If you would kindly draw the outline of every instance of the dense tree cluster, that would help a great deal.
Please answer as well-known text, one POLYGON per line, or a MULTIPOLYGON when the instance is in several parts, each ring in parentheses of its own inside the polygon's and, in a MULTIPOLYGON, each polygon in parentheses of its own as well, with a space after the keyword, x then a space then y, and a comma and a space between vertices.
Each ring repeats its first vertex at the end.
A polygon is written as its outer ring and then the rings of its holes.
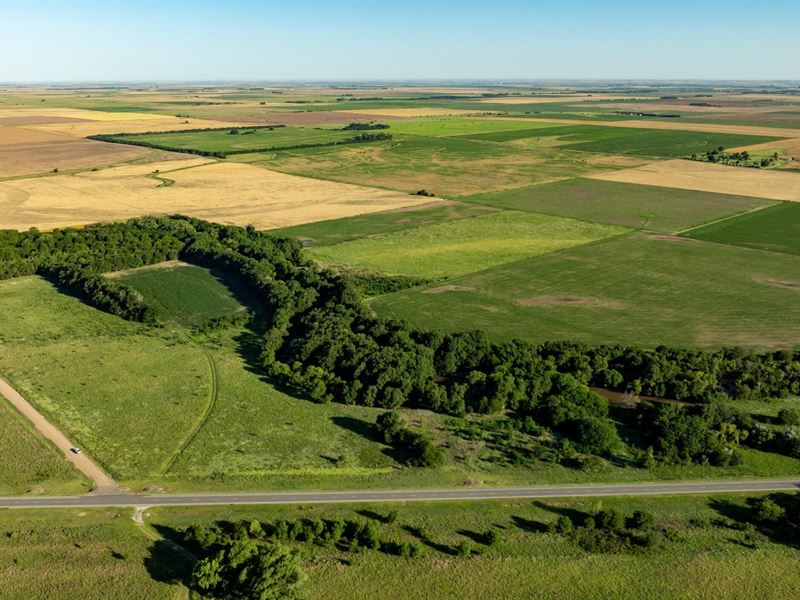
POLYGON ((356 130, 373 130, 388 129, 391 127, 389 125, 381 123, 363 123, 353 122, 341 128, 345 131, 356 130))
POLYGON ((441 465, 444 461, 444 455, 441 449, 434 445, 432 441, 424 434, 408 429, 402 417, 395 410, 380 414, 376 420, 376 425, 385 442, 401 449, 407 453, 406 463, 412 466, 427 467, 433 467, 441 465))
POLYGON ((592 347, 576 342, 553 342, 536 345, 517 340, 493 344, 482 331, 449 333, 416 330, 404 322, 374 316, 351 281, 329 270, 317 268, 302 256, 300 243, 247 228, 225 226, 178 216, 133 219, 127 222, 48 232, 0 232, 0 278, 40 273, 101 309, 135 320, 149 321, 152 315, 132 289, 102 277, 102 273, 176 259, 230 272, 260 295, 266 304, 265 331, 261 340, 261 363, 269 376, 318 402, 336 401, 388 409, 404 406, 424 408, 453 415, 511 413, 518 422, 532 422, 570 440, 580 452, 611 456, 620 445, 605 399, 588 388, 593 387, 708 405, 695 408, 661 406, 641 410, 641 424, 648 429, 654 456, 668 462, 706 462, 723 465, 736 460, 734 449, 740 441, 766 449, 797 455, 800 445, 792 432, 762 431, 739 416, 721 412, 716 401, 730 398, 747 400, 800 394, 800 352, 781 351, 758 354, 738 349, 700 350, 660 347, 650 349, 611 345, 592 347))
POLYGON ((723 146, 711 149, 701 154, 692 154, 689 158, 696 161, 725 164, 724 165, 757 168, 766 168, 777 164, 780 160, 778 153, 774 152, 771 156, 767 156, 759 158, 751 156, 748 151, 730 152, 725 152, 723 146))
POLYGON ((660 544, 666 537, 658 527, 654 515, 645 511, 638 510, 627 516, 615 509, 601 509, 590 515, 582 514, 571 515, 563 513, 554 521, 549 524, 549 532, 563 535, 588 552, 612 553, 628 552, 660 544))

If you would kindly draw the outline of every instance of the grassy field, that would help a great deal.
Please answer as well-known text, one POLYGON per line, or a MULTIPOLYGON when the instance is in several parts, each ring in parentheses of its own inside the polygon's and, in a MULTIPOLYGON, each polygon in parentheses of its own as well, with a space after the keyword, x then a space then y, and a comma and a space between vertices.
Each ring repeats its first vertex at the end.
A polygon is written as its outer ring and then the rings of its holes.
POLYGON ((243 285, 237 285, 221 275, 201 267, 179 263, 166 263, 150 267, 133 270, 118 274, 114 277, 133 287, 142 294, 146 302, 156 309, 160 321, 189 327, 202 324, 212 319, 234 314, 246 310, 242 303, 254 307, 256 300, 243 285))
POLYGON ((130 509, 60 509, 55 511, 7 510, 0 517, 0 582, 0 599, 30 598, 104 600, 173 600, 181 589, 164 581, 171 579, 170 564, 180 564, 170 552, 156 545, 132 522, 130 509))
POLYGON ((49 284, 35 276, 0 282, 0 372, 24 396, 64 431, 66 435, 95 459, 114 477, 122 479, 139 478, 155 474, 180 443, 180 439, 202 415, 209 396, 208 364, 202 352, 172 331, 155 329, 128 322, 89 307, 74 298, 60 294, 49 284))
POLYGON ((4 398, 0 398, 0 494, 7 495, 21 494, 29 490, 34 490, 39 493, 58 493, 65 494, 86 492, 91 486, 70 465, 57 450, 36 432, 33 428, 4 398))
MULTIPOLYGON (((685 233, 687 237, 714 242, 769 250, 783 253, 800 254, 800 203, 785 202, 759 211, 704 226, 685 233)), ((793 281, 800 286, 796 277, 793 281)))
POLYGON ((286 151, 269 154, 239 156, 236 160, 259 161, 268 168, 299 175, 399 190, 413 193, 423 188, 440 196, 451 197, 545 182, 639 164, 636 160, 602 156, 592 153, 566 152, 559 148, 524 148, 511 144, 496 144, 460 137, 429 137, 418 135, 395 135, 391 143, 349 145, 286 151))
POLYGON ((347 599, 356 597, 425 599, 486 598, 676 599, 739 598, 790 598, 799 584, 797 550, 775 542, 758 533, 753 540, 726 518, 734 508, 744 505, 743 496, 673 497, 455 503, 451 502, 337 506, 151 509, 149 520, 157 527, 179 530, 191 524, 256 519, 263 523, 279 519, 294 520, 328 518, 377 520, 380 539, 421 545, 424 553, 416 558, 401 558, 372 550, 350 553, 328 547, 301 545, 308 552, 305 569, 309 577, 303 589, 308 598, 347 599), (656 520, 674 532, 674 539, 651 549, 618 554, 587 552, 565 537, 542 531, 561 514, 584 515, 600 508, 614 508, 629 514, 638 509, 654 513, 656 520), (481 536, 490 529, 498 532, 501 540, 492 547, 481 543, 481 536), (454 555, 456 545, 466 541, 476 553, 467 558, 454 555), (399 514, 394 524, 379 521, 393 509, 399 514))
POLYGON ((467 204, 459 202, 438 202, 428 206, 375 213, 353 217, 323 221, 269 231, 272 235, 298 238, 308 245, 327 246, 373 235, 398 232, 398 231, 453 221, 487 214, 497 209, 476 204, 467 204))
POLYGON ((685 156, 721 146, 728 148, 771 141, 773 137, 716 133, 613 127, 602 127, 587 125, 569 125, 544 128, 533 128, 466 135, 470 139, 499 142, 507 142, 532 138, 558 138, 560 143, 571 150, 640 156, 667 157, 685 156))
POLYGON ((336 129, 283 127, 272 130, 268 129, 250 129, 233 127, 230 129, 182 133, 176 132, 127 136, 121 139, 133 142, 144 142, 166 147, 216 152, 220 151, 225 152, 268 148, 275 149, 318 144, 328 144, 354 137, 358 132, 336 129))
POLYGON ((422 327, 452 330, 480 328, 496 339, 520 338, 535 341, 558 339, 582 340, 591 343, 621 343, 652 347, 659 344, 710 347, 726 344, 765 348, 793 347, 800 337, 797 291, 784 283, 796 281, 800 266, 798 257, 648 234, 633 234, 626 237, 523 260, 452 280, 448 289, 440 288, 407 290, 376 299, 372 306, 381 314, 405 318, 422 327))
POLYGON ((769 201, 747 197, 682 190, 661 187, 611 182, 589 179, 571 179, 550 184, 529 186, 467 197, 461 200, 508 209, 534 211, 597 222, 644 229, 666 233, 674 233, 692 226, 756 208, 769 206, 769 201))
POLYGON ((491 119, 487 118, 479 119, 451 118, 427 118, 404 121, 392 121, 388 123, 389 127, 388 131, 392 133, 437 137, 450 136, 459 136, 498 132, 512 132, 518 130, 530 131, 537 127, 548 128, 553 125, 549 123, 533 123, 529 121, 516 121, 508 119, 491 119))
POLYGON ((522 211, 504 211, 467 219, 374 236, 310 250, 312 256, 323 263, 394 274, 438 279, 462 275, 526 257, 538 255, 624 233, 626 229, 522 211))

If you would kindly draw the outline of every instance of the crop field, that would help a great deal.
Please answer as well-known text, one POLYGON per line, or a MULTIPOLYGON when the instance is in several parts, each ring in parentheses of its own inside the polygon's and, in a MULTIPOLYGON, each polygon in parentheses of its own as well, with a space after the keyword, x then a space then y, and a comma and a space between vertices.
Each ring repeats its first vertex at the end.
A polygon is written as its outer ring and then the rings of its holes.
POLYGON ((462 118, 432 118, 390 122, 388 131, 392 133, 436 137, 462 136, 493 133, 498 132, 514 132, 520 130, 528 132, 538 127, 543 128, 551 128, 551 123, 535 123, 523 120, 517 121, 509 119, 474 118, 470 119, 462 118))
POLYGON ((786 202, 750 213, 694 229, 686 233, 687 237, 714 242, 762 249, 785 253, 800 254, 800 203, 786 202))
POLYGON ((317 148, 277 152, 262 163, 268 168, 288 173, 365 185, 371 185, 413 193, 423 188, 440 196, 453 197, 553 181, 632 165, 629 160, 590 153, 566 152, 558 148, 521 148, 511 144, 488 143, 461 137, 429 137, 417 135, 395 135, 391 143, 317 148))
POLYGON ((770 137, 672 130, 654 130, 620 127, 601 127, 589 125, 575 125, 493 132, 464 136, 473 139, 486 141, 505 142, 535 137, 541 138, 556 137, 563 146, 572 150, 640 156, 667 157, 684 156, 705 151, 719 146, 728 147, 756 144, 771 141, 770 137))
POLYGON ((224 223, 253 226, 266 229, 430 203, 430 198, 353 185, 340 184, 293 176, 250 165, 237 163, 218 163, 204 159, 123 166, 77 174, 17 179, 0 183, 0 211, 8 215, 2 227, 21 229, 36 227, 44 229, 128 218, 148 214, 179 213, 224 223))
POLYGON ((481 328, 496 339, 522 338, 533 342, 558 339, 574 339, 594 344, 617 343, 653 347, 659 344, 708 347, 730 345, 766 348, 792 348, 800 335, 800 311, 795 287, 800 266, 798 257, 652 234, 633 234, 622 238, 578 247, 539 257, 529 258, 451 280, 448 285, 402 291, 376 299, 371 306, 381 314, 405 318, 421 327, 454 330, 481 328))
POLYGON ((285 127, 272 129, 252 129, 231 127, 221 130, 138 135, 119 138, 123 141, 144 142, 166 147, 206 151, 235 151, 259 149, 277 149, 308 145, 324 145, 342 141, 353 137, 360 132, 328 128, 315 128, 285 127))
POLYGON ((320 262, 384 273, 438 279, 457 276, 527 257, 543 254, 624 233, 626 229, 527 212, 503 211, 467 219, 379 235, 324 247, 310 249, 311 255, 320 262))
POLYGON ((661 187, 620 183, 591 179, 571 179, 549 184, 528 186, 462 198, 464 202, 472 202, 506 209, 533 211, 628 227, 639 228, 665 233, 674 233, 693 226, 738 213, 769 206, 769 201, 749 197, 699 192, 661 187))
POLYGON ((256 302, 243 286, 236 286, 227 279, 204 268, 177 262, 166 263, 120 273, 114 277, 133 287, 142 294, 146 302, 157 309, 159 320, 189 327, 199 325, 212 319, 234 314, 246 310, 236 295, 245 296, 250 301, 240 300, 252 306, 256 302))
POLYGON ((179 590, 170 582, 172 565, 186 566, 167 549, 157 546, 131 519, 129 509, 65 509, 56 511, 26 510, 3 511, 0 522, 3 534, 0 538, 0 599, 36 598, 61 599, 156 600, 171 600, 179 590))
POLYGON ((446 222, 452 222, 493 212, 499 209, 486 206, 452 201, 437 201, 430 205, 380 212, 334 220, 322 221, 287 228, 272 230, 271 234, 301 239, 306 245, 327 246, 373 235, 389 233, 446 222))
POLYGON ((769 598, 791 596, 799 581, 796 550, 759 534, 754 544, 732 520, 725 524, 726 515, 745 504, 743 496, 675 496, 656 498, 626 498, 462 503, 456 502, 304 507, 162 508, 148 510, 149 522, 168 530, 180 530, 192 524, 255 519, 263 523, 285 520, 333 518, 377 521, 380 538, 422 545, 420 557, 403 558, 369 550, 353 554, 329 547, 298 544, 310 553, 306 563, 308 578, 303 590, 308 599, 366 597, 380 599, 396 598, 400 589, 404 598, 416 599, 495 598, 562 598, 565 589, 570 589, 570 597, 668 600, 701 600, 711 597, 769 598), (629 514, 636 510, 646 510, 675 531, 675 538, 654 548, 618 553, 589 552, 559 534, 547 533, 547 525, 563 514, 574 516, 589 514, 599 509, 613 508, 629 514), (483 533, 496 530, 500 541, 491 546, 481 542, 483 533), (469 557, 457 557, 455 547, 466 542, 475 552, 469 557), (395 523, 381 521, 394 509, 398 514, 395 523))
POLYGON ((739 195, 776 200, 800 201, 800 178, 794 173, 770 169, 752 169, 694 161, 678 160, 656 162, 633 168, 592 174, 587 177, 612 181, 700 191, 723 194, 739 195))
POLYGON ((46 442, 30 425, 4 398, 0 397, 0 494, 5 495, 21 494, 29 490, 34 490, 39 493, 78 493, 86 491, 89 486, 61 455, 57 449, 46 442))

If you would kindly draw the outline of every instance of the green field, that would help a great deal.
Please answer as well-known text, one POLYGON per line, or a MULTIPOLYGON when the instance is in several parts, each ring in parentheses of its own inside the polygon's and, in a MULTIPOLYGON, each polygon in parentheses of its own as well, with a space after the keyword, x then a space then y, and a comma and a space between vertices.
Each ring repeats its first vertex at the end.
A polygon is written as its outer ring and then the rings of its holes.
POLYGON ((0 579, 0 598, 6 599, 97 600, 168 600, 176 598, 179 588, 164 581, 172 578, 171 565, 187 566, 167 550, 157 545, 132 521, 130 509, 114 509, 5 510, 0 517, 0 579))
POLYGON ((275 149, 307 145, 328 144, 354 137, 358 132, 335 129, 288 127, 272 129, 251 129, 232 127, 231 129, 190 132, 177 132, 128 135, 120 139, 126 142, 143 142, 165 147, 212 152, 226 152, 268 148, 275 149))
POLYGON ((571 179, 549 184, 528 186, 462 198, 462 200, 507 209, 534 211, 597 222, 650 230, 665 233, 674 233, 693 226, 734 214, 771 205, 771 201, 741 196, 736 196, 588 179, 571 179))
POLYGON ((0 282, 0 373, 25 397, 116 478, 129 479, 155 474, 181 443, 181 438, 202 415, 209 396, 208 362, 200 350, 173 332, 145 327, 96 310, 71 297, 60 294, 48 283, 35 276, 0 282))
POLYGON ((29 490, 34 490, 38 493, 83 493, 91 487, 70 465, 61 455, 59 451, 38 434, 25 418, 17 412, 4 398, 0 397, 0 494, 5 495, 21 494, 29 490))
POLYGON ((705 151, 720 146, 727 148, 761 143, 777 139, 773 137, 672 130, 664 130, 585 125, 568 125, 474 134, 463 136, 476 140, 500 142, 507 142, 532 138, 558 138, 559 142, 571 150, 640 156, 669 157, 684 156, 705 151))
POLYGON ((161 529, 179 530, 192 524, 256 519, 265 524, 278 519, 292 520, 334 518, 377 521, 380 539, 421 545, 422 556, 404 559, 370 549, 354 553, 324 546, 297 544, 307 552, 305 569, 309 577, 303 589, 308 599, 393 598, 425 599, 490 598, 556 598, 656 600, 724 598, 790 598, 799 584, 797 549, 778 543, 757 532, 749 535, 727 516, 744 504, 744 496, 676 496, 668 497, 488 502, 455 502, 333 506, 152 509, 148 520, 161 529), (636 510, 648 510, 673 536, 654 548, 616 554, 586 551, 564 536, 542 531, 561 514, 584 515, 610 507, 629 514, 636 510), (481 536, 490 529, 500 533, 500 541, 491 547, 481 542, 481 536), (477 553, 469 557, 454 556, 454 549, 464 541, 477 553), (393 509, 398 513, 394 524, 379 521, 393 509))
POLYGON ((306 245, 327 246, 373 235, 398 232, 398 231, 453 221, 487 214, 498 209, 474 204, 467 204, 459 202, 437 202, 420 208, 413 208, 380 212, 339 219, 304 224, 286 228, 271 230, 270 234, 301 239, 306 245))
POLYGON ((389 127, 388 131, 392 133, 437 137, 474 135, 478 134, 498 132, 513 132, 517 130, 524 130, 529 131, 538 126, 542 128, 549 128, 553 124, 546 122, 538 123, 527 121, 518 121, 507 119, 493 119, 489 118, 477 119, 451 118, 421 118, 407 121, 391 121, 387 123, 389 127))
POLYGON ((391 143, 345 145, 248 155, 237 155, 237 160, 256 162, 271 169, 294 174, 398 190, 413 193, 423 188, 439 196, 452 197, 552 181, 617 168, 619 162, 597 154, 566 151, 560 148, 522 148, 516 145, 484 142, 462 137, 429 137, 418 135, 395 135, 391 143))
POLYGON ((625 229, 521 211, 503 211, 482 216, 375 236, 308 250, 314 258, 324 263, 391 274, 440 279, 477 271, 525 257, 534 256, 624 233, 625 229))
POLYGON ((255 298, 241 285, 237 285, 221 275, 200 267, 177 262, 157 265, 116 274, 115 278, 131 286, 141 293, 147 303, 156 309, 159 320, 170 323, 186 326, 196 326, 213 319, 242 312, 245 308, 240 301, 252 306, 256 303, 255 298))
POLYGON ((522 338, 531 341, 561 339, 580 340, 590 343, 619 343, 649 347, 660 345, 711 347, 725 344, 765 348, 795 347, 800 336, 797 290, 779 283, 797 281, 800 259, 792 256, 676 238, 634 233, 625 237, 523 260, 451 280, 449 289, 434 294, 428 289, 407 290, 376 299, 371 305, 381 314, 404 318, 421 327, 451 330, 483 329, 496 339, 522 338))
MULTIPOLYGON (((769 250, 783 253, 800 254, 800 203, 785 202, 768 208, 715 223, 686 232, 687 237, 714 242, 769 250)), ((800 286, 800 282, 796 276, 792 281, 800 286)))

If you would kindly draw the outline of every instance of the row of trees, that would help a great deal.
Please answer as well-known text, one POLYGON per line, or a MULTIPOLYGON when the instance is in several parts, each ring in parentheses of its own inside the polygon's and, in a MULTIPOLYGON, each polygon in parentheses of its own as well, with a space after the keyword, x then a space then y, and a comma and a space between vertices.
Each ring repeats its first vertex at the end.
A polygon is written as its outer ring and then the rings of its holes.
MULTIPOLYGON (((102 273, 176 258, 233 273, 262 297, 267 307, 266 329, 261 340, 261 365, 272 378, 319 402, 335 401, 392 409, 402 406, 419 407, 459 416, 468 413, 513 413, 519 421, 531 420, 572 441, 582 453, 613 455, 620 443, 605 399, 588 388, 594 386, 612 390, 711 405, 722 399, 755 399, 800 394, 800 353, 785 351, 757 354, 734 348, 706 351, 662 347, 647 349, 616 345, 590 346, 574 342, 553 342, 535 345, 518 340, 496 344, 480 330, 447 334, 415 329, 405 322, 376 317, 365 305, 353 283, 331 271, 317 268, 301 256, 301 244, 294 240, 275 238, 251 228, 230 227, 178 216, 141 218, 121 223, 50 232, 0 232, 0 277, 37 273, 48 276, 101 309, 135 320, 149 320, 150 313, 129 289, 100 277, 102 273)), ((659 407, 651 412, 642 411, 642 425, 652 429, 653 452, 668 461, 725 463, 736 458, 731 451, 752 427, 737 426, 738 437, 722 430, 733 416, 659 407)), ((781 436, 762 442, 766 449, 790 448, 792 443, 781 436)), ((413 447, 411 441, 398 439, 404 446, 413 447)))

